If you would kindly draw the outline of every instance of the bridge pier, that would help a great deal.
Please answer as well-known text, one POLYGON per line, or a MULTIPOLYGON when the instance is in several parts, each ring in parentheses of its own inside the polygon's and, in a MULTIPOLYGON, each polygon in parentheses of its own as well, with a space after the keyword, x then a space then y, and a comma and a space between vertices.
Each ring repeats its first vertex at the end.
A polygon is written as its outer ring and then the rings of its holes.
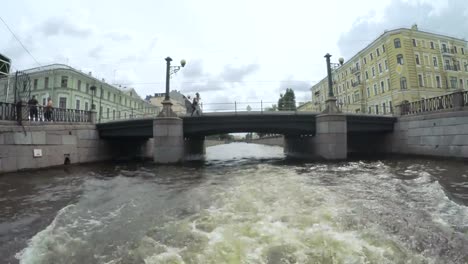
POLYGON ((161 163, 165 164, 172 163, 177 163, 182 161, 184 157, 184 143, 183 120, 179 118, 175 117, 164 117, 160 118, 153 119, 153 132, 154 142, 153 155, 153 159, 155 163, 161 163))
POLYGON ((323 114, 316 117, 316 139, 315 139, 317 154, 318 156, 327 160, 338 160, 347 158, 347 123, 346 116, 342 114, 323 114))
POLYGON ((298 158, 312 159, 339 160, 347 158, 347 123, 346 116, 341 114, 323 114, 316 117, 316 134, 314 137, 306 135, 286 135, 284 141, 284 151, 287 156, 298 158))
POLYGON ((199 137, 189 137, 185 138, 184 145, 184 159, 187 160, 198 160, 203 159, 206 152, 205 141, 205 137, 201 136, 199 137))

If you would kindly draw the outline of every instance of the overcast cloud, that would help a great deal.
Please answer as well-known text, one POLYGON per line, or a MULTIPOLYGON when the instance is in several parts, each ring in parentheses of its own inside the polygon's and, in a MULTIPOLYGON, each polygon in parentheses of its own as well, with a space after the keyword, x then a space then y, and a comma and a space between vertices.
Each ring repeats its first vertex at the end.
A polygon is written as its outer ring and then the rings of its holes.
MULTIPOLYGON (((188 65, 171 79, 171 87, 189 96, 200 92, 205 104, 224 102, 276 102, 279 96, 287 88, 293 88, 298 102, 310 100, 310 86, 324 78, 326 71, 324 55, 331 52, 333 61, 342 56, 349 58, 385 31, 396 27, 409 27, 415 22, 422 29, 463 37, 468 35, 467 5, 464 0, 453 0, 439 1, 435 4, 429 1, 369 0, 341 1, 337 0, 321 1, 296 0, 288 1, 260 0, 254 1, 244 0, 228 1, 206 0, 155 1, 148 0, 132 1, 51 0, 46 1, 20 0, 3 2, 0 15, 7 23, 41 65, 56 63, 67 64, 85 72, 92 71, 93 75, 121 85, 134 87, 143 98, 148 94, 163 92, 165 88, 165 57, 172 56, 174 66, 182 59, 186 59, 188 65)), ((13 59, 13 69, 24 69, 38 66, 11 35, 4 25, 0 24, 0 51, 13 59)))

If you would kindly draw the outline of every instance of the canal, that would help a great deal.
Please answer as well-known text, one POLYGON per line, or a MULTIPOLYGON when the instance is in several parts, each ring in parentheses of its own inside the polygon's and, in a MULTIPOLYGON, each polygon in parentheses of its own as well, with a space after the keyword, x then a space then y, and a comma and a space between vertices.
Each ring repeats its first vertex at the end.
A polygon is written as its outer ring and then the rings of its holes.
POLYGON ((240 143, 208 147, 205 161, 189 163, 179 166, 156 166, 148 162, 90 164, 0 175, 0 263, 104 263, 109 264, 144 263, 411 263, 468 263, 468 166, 467 162, 398 157, 382 159, 356 159, 338 163, 292 161, 285 159, 280 147, 240 143))

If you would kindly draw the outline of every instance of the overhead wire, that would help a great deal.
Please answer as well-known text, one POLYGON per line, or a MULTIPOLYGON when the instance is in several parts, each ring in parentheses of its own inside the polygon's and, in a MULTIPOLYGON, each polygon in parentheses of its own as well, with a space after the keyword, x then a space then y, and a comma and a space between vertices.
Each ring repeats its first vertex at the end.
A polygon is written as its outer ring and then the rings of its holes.
POLYGON ((0 19, 13 36, 20 44, 22 47, 36 63, 41 67, 43 66, 37 61, 37 60, 25 46, 8 25, 4 19, 0 16, 0 19))

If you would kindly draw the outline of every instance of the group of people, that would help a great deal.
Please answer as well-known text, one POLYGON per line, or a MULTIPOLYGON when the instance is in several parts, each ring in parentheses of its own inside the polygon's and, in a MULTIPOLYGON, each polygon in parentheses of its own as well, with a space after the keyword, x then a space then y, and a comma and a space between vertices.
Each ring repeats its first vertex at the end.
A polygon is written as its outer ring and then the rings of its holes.
MULTIPOLYGON (((30 120, 32 120, 39 121, 38 112, 38 102, 35 96, 33 95, 31 99, 28 101, 29 113, 30 120)), ((51 98, 50 97, 47 99, 47 103, 44 107, 44 121, 52 121, 52 117, 53 103, 51 98)))
POLYGON ((192 117, 195 113, 195 115, 200 116, 202 112, 201 107, 201 99, 199 94, 198 91, 192 101, 190 101, 190 97, 189 95, 186 99, 185 97, 185 103, 187 114, 191 113, 190 114, 192 117))

